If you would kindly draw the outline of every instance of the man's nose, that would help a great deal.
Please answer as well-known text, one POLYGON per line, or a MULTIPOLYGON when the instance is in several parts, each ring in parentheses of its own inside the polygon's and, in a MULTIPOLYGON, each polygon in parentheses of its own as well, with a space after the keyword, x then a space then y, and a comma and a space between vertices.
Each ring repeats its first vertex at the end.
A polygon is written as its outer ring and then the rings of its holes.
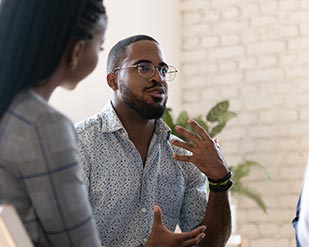
POLYGON ((164 81, 165 81, 165 77, 161 75, 160 69, 157 67, 155 67, 154 73, 152 77, 151 76, 150 80, 154 80, 161 83, 164 81))

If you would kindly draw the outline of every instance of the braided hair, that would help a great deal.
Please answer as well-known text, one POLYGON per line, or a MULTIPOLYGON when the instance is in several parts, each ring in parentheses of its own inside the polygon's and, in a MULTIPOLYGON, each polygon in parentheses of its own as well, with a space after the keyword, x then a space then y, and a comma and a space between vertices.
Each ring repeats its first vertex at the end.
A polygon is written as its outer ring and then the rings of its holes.
POLYGON ((49 78, 56 70, 64 53, 68 46, 70 41, 74 40, 92 39, 91 30, 102 15, 107 22, 105 9, 101 0, 1 0, 0 3, 0 119, 16 95, 21 91, 31 87, 40 86, 42 82, 49 78))

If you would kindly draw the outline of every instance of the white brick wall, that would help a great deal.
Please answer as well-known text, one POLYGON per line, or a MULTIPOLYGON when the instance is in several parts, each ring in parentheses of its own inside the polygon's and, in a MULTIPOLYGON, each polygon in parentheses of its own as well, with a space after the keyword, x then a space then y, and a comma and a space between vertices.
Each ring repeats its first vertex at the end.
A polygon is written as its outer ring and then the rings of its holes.
POLYGON ((268 215, 264 214, 254 203, 244 198, 233 197, 233 201, 238 204, 238 219, 237 226, 246 247, 290 247, 295 246, 294 234, 291 224, 295 211, 295 207, 300 190, 309 147, 309 0, 180 0, 180 8, 182 19, 182 49, 181 68, 183 72, 182 91, 182 99, 183 109, 188 111, 192 116, 204 113, 217 102, 226 99, 230 101, 230 109, 237 112, 238 117, 232 120, 219 137, 227 160, 231 166, 245 159, 251 159, 267 165, 272 179, 266 182, 260 172, 254 172, 246 182, 261 193, 268 207, 268 215))

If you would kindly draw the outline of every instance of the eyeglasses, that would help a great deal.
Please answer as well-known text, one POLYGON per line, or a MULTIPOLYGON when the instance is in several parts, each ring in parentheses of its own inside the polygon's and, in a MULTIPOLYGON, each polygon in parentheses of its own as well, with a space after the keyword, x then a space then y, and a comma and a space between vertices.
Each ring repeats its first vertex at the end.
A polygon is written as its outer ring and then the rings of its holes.
POLYGON ((147 80, 154 76, 156 69, 158 69, 160 76, 164 78, 164 80, 169 81, 170 81, 174 80, 176 76, 177 70, 174 66, 168 65, 156 66, 151 63, 147 62, 142 62, 135 65, 123 67, 118 67, 113 70, 113 73, 116 73, 118 70, 130 68, 136 68, 140 76, 147 80))

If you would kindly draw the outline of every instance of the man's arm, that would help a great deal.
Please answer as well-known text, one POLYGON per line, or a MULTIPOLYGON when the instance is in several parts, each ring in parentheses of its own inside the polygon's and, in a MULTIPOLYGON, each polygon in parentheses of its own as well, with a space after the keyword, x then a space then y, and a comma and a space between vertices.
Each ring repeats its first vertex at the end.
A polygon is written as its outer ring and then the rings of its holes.
POLYGON ((228 197, 228 192, 210 192, 208 204, 206 212, 205 217, 202 223, 207 226, 206 237, 200 242, 199 246, 204 247, 208 246, 215 247, 221 247, 225 246, 228 240, 231 233, 231 220, 230 207, 228 197))
POLYGON ((189 120, 189 123, 196 132, 198 134, 194 134, 179 126, 176 126, 175 130, 192 142, 184 142, 177 140, 171 140, 172 144, 190 151, 193 155, 181 155, 175 154, 174 159, 181 161, 190 162, 200 169, 200 171, 206 175, 210 181, 214 181, 214 186, 211 186, 211 190, 215 187, 222 191, 210 191, 207 208, 205 216, 201 224, 207 225, 206 236, 200 243, 199 246, 204 247, 224 247, 231 233, 231 220, 230 207, 227 190, 229 183, 225 187, 225 182, 230 180, 229 178, 221 182, 223 178, 228 177, 229 169, 220 150, 219 145, 206 132, 206 131, 193 120, 189 120))

